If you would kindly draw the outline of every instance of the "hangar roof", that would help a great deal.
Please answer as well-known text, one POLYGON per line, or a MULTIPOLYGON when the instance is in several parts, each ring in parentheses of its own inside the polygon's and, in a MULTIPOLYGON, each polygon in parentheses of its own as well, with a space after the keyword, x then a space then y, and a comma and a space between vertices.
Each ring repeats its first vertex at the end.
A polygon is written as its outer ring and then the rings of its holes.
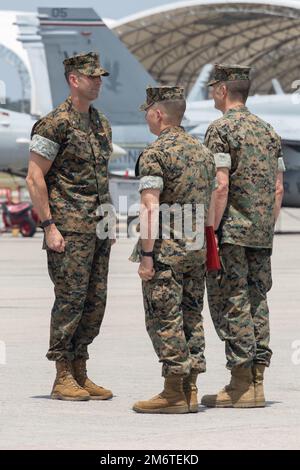
POLYGON ((272 78, 278 78, 285 92, 293 92, 292 86, 293 82, 300 79, 300 2, 280 0, 257 1, 243 0, 238 1, 228 0, 194 0, 174 3, 145 11, 122 19, 114 23, 113 30, 156 80, 162 84, 182 84, 189 91, 197 78, 203 66, 208 63, 235 63, 254 66, 253 77, 252 93, 267 94, 272 92, 272 78))

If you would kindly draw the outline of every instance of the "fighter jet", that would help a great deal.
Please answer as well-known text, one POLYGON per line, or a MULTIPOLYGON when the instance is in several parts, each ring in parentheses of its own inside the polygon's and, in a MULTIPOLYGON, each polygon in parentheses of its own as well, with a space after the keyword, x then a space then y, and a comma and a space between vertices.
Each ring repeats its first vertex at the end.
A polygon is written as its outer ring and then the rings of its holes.
MULTIPOLYGON (((68 86, 64 78, 63 59, 81 52, 95 51, 99 53, 102 65, 110 72, 110 76, 103 80, 103 84, 99 98, 94 102, 94 106, 101 109, 111 122, 114 142, 126 151, 126 155, 119 159, 111 160, 109 170, 115 174, 131 176, 137 157, 149 142, 153 141, 154 137, 149 131, 144 118, 144 114, 138 110, 145 97, 145 89, 147 85, 155 85, 156 83, 136 58, 106 25, 92 8, 39 8, 37 17, 29 22, 28 17, 24 18, 18 14, 17 21, 20 30, 19 39, 27 51, 34 83, 38 86, 43 62, 49 84, 47 95, 50 99, 52 109, 64 100, 68 92, 68 86), (38 55, 36 45, 38 39, 42 47, 38 55)), ((42 109, 43 96, 39 96, 39 113, 46 114, 49 110, 49 103, 45 102, 42 109)))
MULTIPOLYGON (((30 137, 31 130, 37 118, 29 114, 14 112, 0 107, 0 171, 9 173, 21 176, 25 176, 27 171, 30 137)), ((126 155, 126 151, 114 143, 113 148, 112 160, 120 158, 122 156, 126 155)))
MULTIPOLYGON (((52 34, 48 27, 50 23, 42 24, 49 17, 43 13, 40 17, 34 13, 10 12, 4 12, 1 16, 0 55, 22 70, 27 93, 30 86, 31 113, 27 114, 13 111, 0 107, 0 171, 6 171, 20 175, 25 174, 28 161, 28 148, 30 140, 30 133, 33 125, 39 117, 46 114, 67 97, 68 93, 68 88, 64 78, 62 62, 67 56, 86 50, 98 50, 92 42, 88 31, 76 30, 77 26, 83 25, 80 21, 75 21, 75 31, 73 20, 69 23, 65 36, 63 31, 55 31, 49 44, 48 40, 52 34), (44 26, 48 31, 43 31, 44 26)), ((138 148, 138 153, 152 138, 144 123, 141 127, 145 134, 138 134, 133 122, 142 122, 140 113, 137 113, 127 88, 127 84, 132 85, 135 76, 139 76, 141 66, 113 34, 105 27, 108 38, 101 36, 100 40, 106 42, 108 50, 120 46, 130 55, 122 57, 122 65, 118 60, 117 53, 114 61, 104 58, 103 65, 112 70, 112 78, 103 91, 103 106, 100 99, 94 104, 111 118, 113 124, 125 121, 129 124, 125 129, 123 125, 114 129, 116 133, 116 138, 123 143, 123 134, 126 149, 116 143, 114 139, 111 161, 112 169, 120 169, 117 160, 121 157, 128 156, 128 149, 132 141, 134 149, 138 148), (120 67, 124 70, 124 60, 128 64, 130 72, 120 74, 120 67), (132 109, 137 117, 132 119, 132 109), (111 101, 114 96, 116 101, 111 101), (124 96, 126 101, 122 103, 124 96), (120 104, 119 109, 116 102, 120 104)), ((138 89, 142 103, 145 83, 152 81, 151 77, 145 72, 145 77, 138 89)), ((93 10, 89 9, 86 18, 91 14, 91 28, 104 23, 95 19, 93 10)), ((57 12, 61 9, 51 9, 53 18, 58 23, 57 12)), ((123 162, 125 172, 127 163, 123 162)), ((134 99, 139 100, 136 93, 134 99)))
MULTIPOLYGON (((300 97, 297 91, 292 94, 286 94, 283 92, 279 82, 274 80, 275 95, 255 95, 248 98, 247 102, 247 106, 252 112, 271 124, 281 137, 285 163, 287 170, 284 174, 284 192, 283 206, 292 207, 300 207, 300 140, 299 133, 300 111, 300 97)), ((210 122, 221 117, 221 112, 215 109, 213 100, 207 99, 208 95, 207 83, 212 66, 213 65, 209 64, 204 67, 188 97, 186 116, 188 120, 187 126, 191 134, 196 136, 203 141, 205 134, 210 122)))
MULTIPOLYGON (((91 8, 40 8, 37 14, 15 14, 15 25, 18 29, 18 42, 26 53, 32 86, 31 101, 33 115, 44 115, 65 99, 68 92, 67 84, 63 78, 63 67, 62 62, 65 58, 80 52, 93 50, 100 52, 101 62, 111 73, 110 77, 105 81, 99 101, 95 103, 109 118, 112 124, 114 142, 127 152, 126 155, 111 161, 110 169, 115 175, 130 176, 134 174, 134 168, 137 157, 144 147, 154 139, 144 122, 144 115, 138 111, 139 104, 144 101, 145 86, 157 84, 144 68, 107 26, 103 20, 91 8)), ((300 140, 297 134, 300 106, 294 106, 299 95, 284 95, 279 85, 275 80, 274 85, 277 95, 257 96, 249 98, 248 105, 251 110, 273 125, 283 139, 286 167, 284 205, 300 206, 300 140)), ((7 168, 17 165, 26 165, 29 133, 34 121, 32 117, 4 110, 0 120, 1 143, 0 148, 0 168, 7 168)), ((220 116, 212 101, 207 99, 207 82, 211 68, 209 63, 201 73, 198 80, 188 98, 185 125, 191 133, 202 139, 210 122, 220 116)), ((132 187, 136 192, 136 185, 133 180, 132 187)))

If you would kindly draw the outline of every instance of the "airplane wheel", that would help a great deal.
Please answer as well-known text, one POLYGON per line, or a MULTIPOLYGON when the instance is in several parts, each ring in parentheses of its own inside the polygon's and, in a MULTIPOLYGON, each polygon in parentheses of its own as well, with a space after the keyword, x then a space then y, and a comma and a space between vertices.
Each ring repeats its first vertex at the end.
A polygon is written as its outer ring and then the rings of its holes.
POLYGON ((36 231, 36 226, 35 222, 31 219, 27 218, 28 219, 24 219, 20 226, 20 231, 23 237, 33 237, 36 231))

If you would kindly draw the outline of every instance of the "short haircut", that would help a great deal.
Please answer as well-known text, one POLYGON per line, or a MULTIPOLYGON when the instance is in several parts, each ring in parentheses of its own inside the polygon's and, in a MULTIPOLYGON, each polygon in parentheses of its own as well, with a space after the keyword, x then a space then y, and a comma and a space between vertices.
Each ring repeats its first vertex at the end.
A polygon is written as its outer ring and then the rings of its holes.
POLYGON ((183 119, 186 108, 186 102, 183 98, 179 100, 169 101, 163 101, 156 103, 155 102, 156 107, 161 108, 163 112, 164 112, 166 116, 165 120, 167 124, 173 124, 177 125, 181 123, 182 119, 183 119))
POLYGON ((251 85, 251 81, 249 80, 237 80, 233 81, 229 81, 225 82, 224 83, 228 91, 229 98, 233 101, 237 101, 240 100, 245 103, 246 103, 247 100, 249 95, 251 85))
POLYGON ((70 84, 69 79, 70 74, 76 74, 74 75, 78 76, 80 75, 80 71, 79 73, 78 71, 74 69, 75 70, 70 70, 64 73, 65 78, 68 84, 70 84))

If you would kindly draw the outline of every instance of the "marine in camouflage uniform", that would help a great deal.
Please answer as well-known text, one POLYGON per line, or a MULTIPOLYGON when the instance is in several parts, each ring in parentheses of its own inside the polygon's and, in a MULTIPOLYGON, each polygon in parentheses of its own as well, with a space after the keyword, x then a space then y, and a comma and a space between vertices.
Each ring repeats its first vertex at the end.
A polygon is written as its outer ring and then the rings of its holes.
MULTIPOLYGON (((202 231, 204 227, 204 219, 206 220, 212 192, 215 186, 215 168, 213 156, 197 139, 188 134, 180 125, 168 127, 161 132, 156 141, 145 149, 140 156, 136 168, 136 172, 140 179, 140 192, 149 189, 160 189, 159 204, 171 209, 170 237, 164 238, 165 220, 161 215, 159 226, 159 235, 155 242, 153 251, 155 275, 150 281, 143 281, 142 286, 147 330, 159 360, 162 364, 162 374, 166 379, 165 388, 173 380, 184 378, 182 383, 187 393, 190 385, 195 391, 197 375, 205 371, 203 320, 202 316, 204 289, 206 250, 204 241, 193 247, 190 239, 183 234, 182 239, 176 239, 178 226, 175 219, 181 214, 190 210, 193 232, 196 228, 196 208, 204 207, 202 231)), ((147 102, 140 108, 144 110, 156 103, 162 103, 184 99, 183 89, 179 87, 148 87, 147 92, 147 102)), ((179 412, 166 401, 166 389, 157 401, 139 402, 134 405, 134 410, 140 412, 179 412)), ((198 411, 197 402, 189 410, 198 411)), ((132 260, 138 260, 133 255, 132 260)), ((182 227, 180 218, 179 226, 182 227)))
MULTIPOLYGON (((31 151, 53 162, 51 167, 45 177, 52 219, 65 240, 65 251, 61 253, 48 248, 44 240, 44 246, 47 250, 48 270, 55 287, 55 301, 51 315, 50 343, 47 358, 60 364, 72 364, 74 377, 81 386, 87 381, 85 363, 88 358, 88 346, 98 334, 104 316, 107 293, 107 281, 110 250, 110 242, 109 238, 102 240, 96 236, 96 226, 100 219, 96 212, 101 204, 110 202, 108 179, 108 163, 112 148, 112 137, 110 124, 104 115, 91 105, 88 113, 80 113, 73 105, 72 98, 68 97, 64 102, 46 116, 39 120, 33 127, 30 147, 31 151)), ((64 61, 66 73, 76 71, 88 76, 96 77, 109 74, 100 65, 98 54, 93 53, 76 55, 64 61)), ((111 392, 91 383, 86 387, 92 398, 104 399, 112 396, 111 392)))
MULTIPOLYGON (((226 356, 228 369, 234 371, 252 367, 254 371, 263 370, 265 366, 269 366, 272 352, 269 346, 270 335, 269 330, 269 311, 267 301, 267 293, 271 288, 272 283, 271 272, 271 256, 275 222, 275 191, 277 172, 284 170, 283 158, 280 139, 271 126, 250 112, 246 106, 240 106, 229 109, 221 118, 210 124, 205 137, 205 144, 214 154, 217 169, 227 168, 229 172, 229 188, 227 204, 218 232, 219 238, 219 252, 223 269, 220 273, 208 273, 207 278, 207 289, 210 312, 218 335, 225 343, 226 356)), ((239 80, 249 80, 250 67, 216 65, 214 78, 208 85, 239 80)), ((212 406, 213 400, 204 398, 203 403, 212 406)))

